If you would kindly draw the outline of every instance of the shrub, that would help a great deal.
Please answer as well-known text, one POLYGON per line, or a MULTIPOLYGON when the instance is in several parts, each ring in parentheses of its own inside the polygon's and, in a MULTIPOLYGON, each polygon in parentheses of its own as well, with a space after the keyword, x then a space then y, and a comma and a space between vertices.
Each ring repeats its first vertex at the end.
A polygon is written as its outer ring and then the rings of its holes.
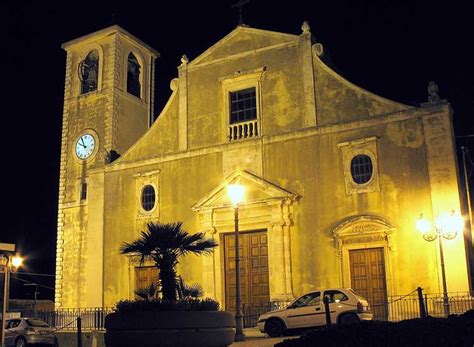
POLYGON ((174 301, 159 299, 154 299, 149 301, 143 300, 125 300, 119 301, 116 305, 116 312, 120 313, 124 313, 140 311, 219 311, 219 303, 213 299, 207 298, 203 299, 191 298, 190 297, 174 301))

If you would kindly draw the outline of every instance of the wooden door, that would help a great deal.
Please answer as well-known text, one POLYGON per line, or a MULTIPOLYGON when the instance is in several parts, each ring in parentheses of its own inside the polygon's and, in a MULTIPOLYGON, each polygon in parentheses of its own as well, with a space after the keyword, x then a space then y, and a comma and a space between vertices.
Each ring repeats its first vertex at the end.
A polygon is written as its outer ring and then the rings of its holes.
MULTIPOLYGON (((268 259, 268 243, 266 231, 255 231, 239 233, 240 284, 242 305, 256 307, 260 307, 269 303, 269 282, 268 259)), ((225 306, 227 310, 235 310, 236 281, 235 272, 235 237, 233 233, 224 234, 224 251, 225 273, 225 306)))
POLYGON ((374 319, 387 320, 388 312, 386 303, 387 301, 386 282, 384 256, 383 248, 372 248, 368 249, 353 250, 349 251, 351 278, 351 287, 358 293, 367 299, 374 315, 374 319))
MULTIPOLYGON (((158 269, 154 266, 144 266, 142 267, 135 267, 135 290, 140 289, 147 288, 153 283, 158 284, 158 269)), ((156 299, 158 296, 158 290, 155 295, 156 299)), ((135 297, 138 298, 138 296, 135 297)))

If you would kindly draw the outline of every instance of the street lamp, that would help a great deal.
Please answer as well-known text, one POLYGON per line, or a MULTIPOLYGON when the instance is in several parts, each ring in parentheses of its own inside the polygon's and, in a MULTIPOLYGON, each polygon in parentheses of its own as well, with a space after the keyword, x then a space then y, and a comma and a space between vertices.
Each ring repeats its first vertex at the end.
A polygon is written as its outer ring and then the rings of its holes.
POLYGON ((434 228, 432 228, 431 221, 423 217, 423 214, 420 214, 420 218, 417 220, 416 225, 418 230, 422 235, 425 240, 430 242, 433 241, 438 240, 440 253, 440 262, 442 275, 443 295, 443 304, 445 316, 449 316, 450 312, 449 301, 447 292, 447 288, 442 239, 444 238, 450 240, 454 239, 458 233, 462 233, 464 226, 464 221, 460 214, 453 210, 449 213, 442 213, 435 219, 434 228))
POLYGON ((240 281, 240 277, 239 234, 239 217, 238 204, 244 200, 245 189, 243 185, 237 184, 232 184, 227 186, 228 195, 234 207, 234 211, 235 241, 235 264, 236 286, 236 311, 235 315, 236 327, 236 332, 234 340, 237 342, 245 340, 245 336, 243 330, 243 319, 241 303, 240 281))
MULTIPOLYGON (((3 298, 2 313, 1 339, 1 346, 5 346, 5 330, 6 314, 7 306, 9 298, 8 291, 10 272, 12 268, 17 268, 21 266, 23 260, 20 256, 16 255, 0 254, 0 265, 4 274, 3 298)), ((5 250, 10 251, 15 248, 15 245, 9 244, 0 244, 3 246, 8 245, 7 249, 0 247, 0 252, 5 250)))

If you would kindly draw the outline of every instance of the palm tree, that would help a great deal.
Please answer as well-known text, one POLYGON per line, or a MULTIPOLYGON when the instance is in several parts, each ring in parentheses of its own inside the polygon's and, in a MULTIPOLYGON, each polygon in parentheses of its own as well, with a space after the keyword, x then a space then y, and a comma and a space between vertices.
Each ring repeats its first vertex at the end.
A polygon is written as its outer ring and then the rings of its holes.
POLYGON ((205 233, 198 233, 191 235, 181 228, 182 222, 164 224, 158 223, 148 223, 146 230, 141 232, 141 237, 130 243, 123 243, 120 249, 121 254, 131 254, 140 256, 140 264, 143 264, 146 259, 150 259, 154 261, 156 266, 159 270, 159 279, 162 289, 162 295, 165 300, 175 301, 177 292, 177 278, 176 267, 179 257, 191 253, 198 255, 201 254, 210 254, 217 245, 215 241, 211 239, 205 239, 205 233))

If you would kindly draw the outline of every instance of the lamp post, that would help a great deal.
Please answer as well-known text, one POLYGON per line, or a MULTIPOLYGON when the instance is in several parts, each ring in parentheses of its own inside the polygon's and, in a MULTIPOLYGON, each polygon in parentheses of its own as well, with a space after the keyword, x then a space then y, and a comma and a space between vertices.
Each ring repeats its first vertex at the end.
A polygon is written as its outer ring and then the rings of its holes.
POLYGON ((422 213, 416 223, 417 229, 421 232, 424 239, 430 242, 438 240, 440 253, 440 263, 442 276, 443 294, 443 304, 445 316, 449 316, 450 312, 449 301, 447 291, 446 273, 444 260, 443 245, 442 239, 451 240, 455 238, 458 232, 462 232, 464 226, 464 222, 461 216, 453 210, 449 213, 443 213, 436 218, 433 229, 430 221, 424 218, 422 213))
POLYGON ((235 304, 236 308, 235 318, 236 324, 236 332, 234 340, 237 342, 245 340, 245 336, 243 330, 243 320, 241 300, 240 283, 240 272, 239 239, 239 215, 238 204, 243 201, 244 197, 245 190, 243 185, 237 184, 231 184, 233 185, 228 185, 227 189, 228 195, 231 201, 234 208, 234 221, 235 243, 234 241, 235 249, 235 264, 236 286, 236 300, 235 304))
MULTIPOLYGON (((2 315, 1 338, 1 342, 0 346, 5 346, 5 327, 7 306, 9 298, 8 299, 9 274, 12 267, 17 268, 21 266, 23 260, 20 256, 16 255, 0 254, 0 265, 4 273, 3 294, 2 315)), ((15 245, 9 244, 1 244, 2 246, 7 245, 9 249, 5 249, 0 246, 0 251, 6 250, 10 252, 15 249, 15 245), (11 249, 11 245, 13 248, 11 249)))

